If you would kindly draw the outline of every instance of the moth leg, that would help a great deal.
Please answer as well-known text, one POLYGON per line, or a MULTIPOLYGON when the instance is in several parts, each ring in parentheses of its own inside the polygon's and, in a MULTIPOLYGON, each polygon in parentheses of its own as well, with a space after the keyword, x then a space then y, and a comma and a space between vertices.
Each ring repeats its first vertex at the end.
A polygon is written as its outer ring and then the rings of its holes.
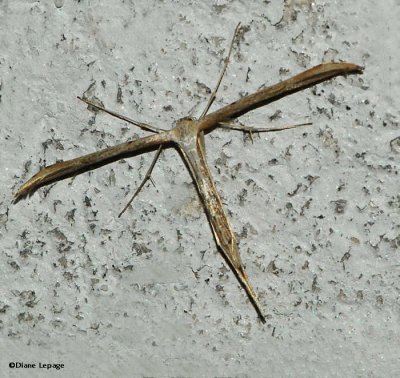
POLYGON ((224 60, 224 65, 216 86, 212 93, 211 94, 205 109, 200 117, 200 119, 204 117, 207 113, 214 101, 216 97, 216 94, 218 90, 226 70, 229 63, 230 57, 233 49, 233 45, 236 38, 238 34, 240 27, 240 23, 238 23, 235 29, 233 37, 230 45, 228 54, 226 58, 224 60))
POLYGON ((119 214, 118 217, 121 217, 123 214, 128 208, 135 198, 139 193, 147 181, 150 180, 155 187, 155 184, 151 176, 152 171, 161 153, 163 147, 160 145, 154 158, 145 176, 140 185, 137 189, 134 194, 123 209, 119 214))
MULTIPOLYGON (((216 94, 220 86, 222 80, 227 68, 233 48, 233 45, 237 35, 240 27, 240 23, 238 23, 235 29, 233 37, 230 44, 229 51, 227 56, 224 60, 224 65, 221 73, 218 80, 215 88, 211 94, 207 104, 205 108, 200 117, 200 119, 206 116, 206 115, 213 103, 216 97, 216 94)), ((204 132, 202 131, 198 134, 199 141, 203 149, 204 153, 206 153, 204 138, 204 132)))
POLYGON ((220 122, 219 124, 218 122, 218 127, 234 130, 236 130, 248 133, 253 143, 253 140, 252 133, 269 132, 274 132, 286 130, 300 127, 312 125, 312 123, 310 122, 297 124, 278 127, 268 128, 260 128, 250 127, 245 125, 240 122, 220 122))
POLYGON ((112 116, 127 122, 136 126, 144 130, 149 131, 155 133, 159 133, 166 130, 159 128, 155 127, 151 125, 133 120, 123 115, 117 113, 113 111, 107 109, 84 98, 78 96, 77 98, 92 107, 98 110, 100 110, 111 115, 112 116))

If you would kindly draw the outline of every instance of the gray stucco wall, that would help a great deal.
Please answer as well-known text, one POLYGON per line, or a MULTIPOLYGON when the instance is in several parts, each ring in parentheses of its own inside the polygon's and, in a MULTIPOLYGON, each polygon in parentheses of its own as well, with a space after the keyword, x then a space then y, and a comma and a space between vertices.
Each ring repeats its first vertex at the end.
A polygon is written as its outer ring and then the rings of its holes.
POLYGON ((50 375, 71 377, 179 376, 392 377, 399 374, 399 303, 400 225, 399 168, 400 151, 399 102, 399 1, 248 1, 240 0, 203 2, 181 1, 1 1, 0 6, 0 128, 1 137, 0 264, 0 375, 13 377, 50 375), (245 27, 213 109, 326 60, 345 60, 366 66, 362 77, 338 78, 254 112, 241 119, 246 125, 263 127, 313 121, 311 128, 255 136, 254 144, 239 132, 218 130, 206 138, 209 163, 240 242, 241 255, 267 315, 267 324, 262 325, 238 284, 220 256, 188 173, 175 150, 165 150, 152 175, 157 186, 147 185, 123 218, 116 217, 144 176, 153 156, 149 154, 120 162, 40 190, 33 197, 14 206, 10 204, 17 187, 41 167, 110 146, 146 134, 105 114, 93 115, 76 97, 89 89, 110 108, 141 121, 168 129, 178 117, 200 114, 207 100, 207 90, 214 86, 237 21, 245 27), (63 370, 45 373, 43 369, 9 369, 9 362, 66 364, 63 370))

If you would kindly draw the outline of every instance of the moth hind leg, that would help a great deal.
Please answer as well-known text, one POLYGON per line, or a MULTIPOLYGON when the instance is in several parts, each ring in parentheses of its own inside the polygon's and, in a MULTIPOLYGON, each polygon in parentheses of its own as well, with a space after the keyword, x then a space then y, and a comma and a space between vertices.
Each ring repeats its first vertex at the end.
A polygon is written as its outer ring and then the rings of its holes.
POLYGON ((155 187, 154 181, 152 179, 151 174, 154 167, 161 153, 163 147, 164 146, 160 145, 154 158, 148 170, 147 171, 145 176, 141 183, 137 189, 134 194, 120 213, 119 213, 118 217, 121 217, 123 214, 128 208, 136 197, 140 192, 147 181, 150 180, 155 187))

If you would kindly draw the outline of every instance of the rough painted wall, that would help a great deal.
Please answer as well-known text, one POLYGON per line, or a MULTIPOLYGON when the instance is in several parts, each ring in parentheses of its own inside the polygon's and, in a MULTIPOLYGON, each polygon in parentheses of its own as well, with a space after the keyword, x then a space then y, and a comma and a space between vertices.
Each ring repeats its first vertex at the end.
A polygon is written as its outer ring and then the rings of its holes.
POLYGON ((9 369, 9 362, 65 364, 63 369, 51 375, 69 377, 150 376, 315 377, 392 377, 399 374, 399 310, 400 222, 399 169, 400 149, 398 47, 399 1, 256 1, 234 0, 201 2, 185 1, 42 1, 0 0, 0 133, 1 137, 0 244, 0 376, 43 376, 43 369, 9 369), (256 111, 240 120, 250 126, 266 127, 313 121, 311 127, 271 134, 254 135, 254 142, 238 131, 217 130, 206 138, 208 160, 240 243, 241 255, 267 315, 267 325, 260 324, 243 291, 219 254, 189 174, 175 150, 165 150, 152 175, 157 186, 147 185, 123 218, 116 217, 143 178, 152 158, 152 153, 125 160, 40 190, 30 199, 11 206, 13 192, 39 168, 147 134, 107 115, 90 112, 76 98, 88 89, 108 107, 137 120, 167 129, 180 117, 200 114, 218 77, 235 25, 241 20, 244 28, 213 109, 325 61, 343 60, 365 65, 364 76, 335 79, 256 111))

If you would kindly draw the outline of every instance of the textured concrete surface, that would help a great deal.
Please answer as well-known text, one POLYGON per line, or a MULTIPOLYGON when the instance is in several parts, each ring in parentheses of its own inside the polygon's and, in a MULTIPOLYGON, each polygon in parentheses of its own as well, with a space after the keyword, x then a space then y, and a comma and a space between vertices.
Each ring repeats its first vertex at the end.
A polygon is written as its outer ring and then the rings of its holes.
POLYGON ((1 156, 0 243, 0 373, 1 377, 40 376, 90 377, 173 376, 396 377, 399 373, 399 301, 400 225, 399 166, 400 152, 398 46, 399 1, 256 1, 234 0, 206 2, 178 1, 0 1, 0 110, 1 156), (119 220, 117 215, 141 181, 153 156, 149 154, 120 162, 40 190, 30 199, 11 206, 12 193, 41 167, 122 142, 146 134, 105 114, 94 114, 75 98, 88 90, 110 108, 141 121, 168 128, 180 117, 200 114, 219 73, 236 22, 241 21, 245 28, 213 109, 326 60, 346 60, 366 66, 363 77, 338 78, 249 114, 241 121, 254 126, 282 125, 312 120, 311 128, 255 136, 254 144, 239 132, 217 130, 206 139, 209 163, 239 238, 242 257, 267 315, 267 325, 262 325, 219 253, 188 173, 175 150, 165 151, 153 174, 157 187, 147 185, 130 210, 119 220), (65 368, 45 374, 43 369, 9 369, 9 362, 64 364, 65 368))

